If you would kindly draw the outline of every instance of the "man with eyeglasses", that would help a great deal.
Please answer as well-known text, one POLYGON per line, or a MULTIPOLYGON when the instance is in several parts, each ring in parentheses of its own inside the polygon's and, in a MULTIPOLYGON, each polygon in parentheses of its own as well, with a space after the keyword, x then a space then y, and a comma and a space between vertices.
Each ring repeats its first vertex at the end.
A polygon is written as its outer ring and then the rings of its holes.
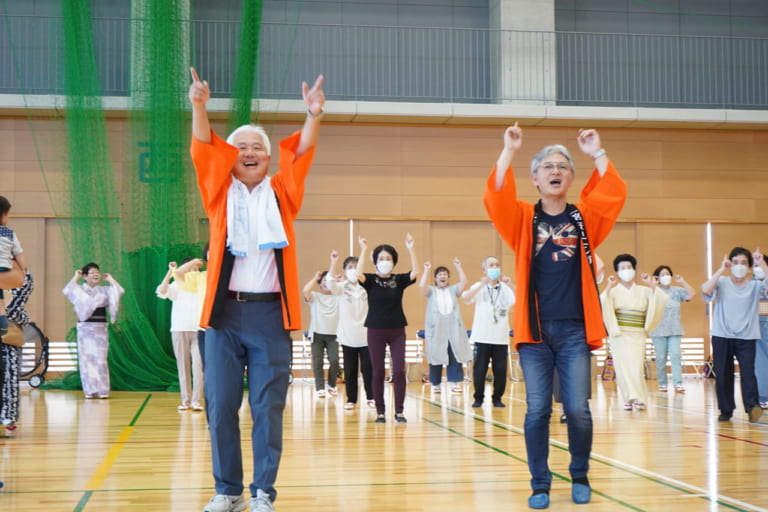
POLYGON ((524 426, 527 453, 533 493, 527 503, 533 509, 547 509, 552 478, 547 462, 549 450, 549 424, 552 411, 553 374, 556 368, 559 374, 564 411, 567 417, 573 502, 583 504, 590 502, 591 490, 587 476, 592 442, 592 421, 588 401, 591 387, 590 370, 590 351, 601 347, 606 333, 602 320, 599 296, 595 278, 596 250, 609 234, 626 200, 626 185, 607 157, 596 130, 579 130, 577 141, 581 151, 594 161, 595 169, 581 192, 580 203, 567 203, 567 193, 574 180, 575 166, 570 152, 562 145, 545 146, 531 161, 531 179, 541 198, 535 205, 519 199, 511 163, 522 142, 522 130, 517 123, 504 131, 504 146, 488 179, 484 202, 490 218, 502 237, 516 253, 516 305, 513 325, 516 345, 525 379, 527 408, 524 426))

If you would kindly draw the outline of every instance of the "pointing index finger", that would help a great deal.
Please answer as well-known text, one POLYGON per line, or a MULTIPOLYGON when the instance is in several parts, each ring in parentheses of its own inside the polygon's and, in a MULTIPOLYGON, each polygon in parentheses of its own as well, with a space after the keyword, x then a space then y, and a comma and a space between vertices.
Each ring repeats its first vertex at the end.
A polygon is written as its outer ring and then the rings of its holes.
POLYGON ((190 73, 193 81, 196 82, 200 82, 199 76, 198 75, 194 67, 190 67, 190 73))

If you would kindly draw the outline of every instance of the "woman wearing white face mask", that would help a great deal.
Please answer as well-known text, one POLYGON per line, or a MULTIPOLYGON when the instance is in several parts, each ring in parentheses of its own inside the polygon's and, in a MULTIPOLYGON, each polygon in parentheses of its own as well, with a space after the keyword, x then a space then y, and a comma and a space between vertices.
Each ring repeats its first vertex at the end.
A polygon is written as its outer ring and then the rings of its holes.
POLYGON ((391 273, 398 260, 398 253, 392 246, 385 244, 377 246, 372 252, 372 260, 376 267, 376 273, 364 273, 363 269, 367 250, 367 240, 359 236, 360 254, 357 269, 358 279, 367 293, 369 310, 366 319, 368 346, 373 370, 372 383, 377 412, 376 423, 386 423, 384 396, 384 363, 386 346, 389 345, 392 365, 392 378, 394 389, 395 420, 399 423, 407 423, 403 410, 406 386, 405 373, 405 344, 406 338, 405 327, 407 323, 402 304, 404 289, 416 282, 418 265, 412 236, 408 233, 405 239, 405 244, 410 254, 412 269, 409 273, 396 274, 391 273))
POLYGON ((689 302, 695 295, 695 290, 678 274, 673 280, 681 286, 672 286, 673 274, 670 266, 662 265, 654 270, 653 277, 660 290, 667 294, 668 299, 661 322, 650 334, 653 341, 656 358, 656 365, 658 388, 660 392, 667 392, 668 380, 666 365, 668 354, 671 365, 673 386, 676 393, 684 393, 685 389, 682 383, 681 338, 684 332, 680 317, 680 306, 683 301, 689 302))
POLYGON ((621 254, 614 259, 613 266, 619 277, 609 275, 606 288, 601 295, 602 309, 615 369, 619 393, 624 403, 623 410, 642 410, 646 409, 647 387, 644 374, 645 346, 646 333, 656 328, 662 317, 668 299, 666 294, 658 291, 652 277, 645 273, 641 275, 641 279, 646 286, 635 286, 636 259, 628 254, 621 254))
POLYGON ((765 296, 768 289, 765 281, 749 279, 747 275, 754 261, 765 273, 768 269, 759 248, 752 254, 744 247, 735 247, 723 260, 720 267, 707 282, 702 284, 704 302, 714 302, 712 318, 711 335, 718 407, 721 412, 718 421, 730 421, 736 406, 734 396, 734 355, 739 362, 742 400, 750 422, 757 422, 763 413, 759 403, 757 379, 755 373, 756 340, 760 338, 759 315, 759 299, 765 296), (725 271, 730 270, 731 276, 724 276, 725 271))
POLYGON ((358 282, 357 271, 358 257, 348 256, 343 263, 344 274, 337 279, 339 255, 336 251, 331 252, 331 265, 327 275, 328 286, 332 293, 339 297, 338 306, 338 315, 337 338, 342 347, 344 358, 345 384, 347 399, 344 409, 354 409, 358 400, 358 366, 362 375, 368 406, 372 408, 376 405, 373 396, 371 363, 367 343, 367 331, 364 323, 368 312, 367 293, 358 282))

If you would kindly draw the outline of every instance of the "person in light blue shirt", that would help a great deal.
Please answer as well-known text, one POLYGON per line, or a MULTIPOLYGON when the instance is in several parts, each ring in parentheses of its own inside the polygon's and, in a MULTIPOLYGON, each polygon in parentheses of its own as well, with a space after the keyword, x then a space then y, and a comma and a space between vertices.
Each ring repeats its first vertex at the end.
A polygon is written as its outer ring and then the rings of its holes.
POLYGON ((766 282, 750 279, 747 275, 755 262, 765 273, 768 269, 759 248, 752 254, 744 247, 735 247, 723 260, 719 269, 702 286, 704 302, 714 302, 711 332, 717 398, 720 411, 719 421, 730 421, 735 408, 734 389, 734 355, 739 362, 742 397, 745 409, 749 416, 749 421, 755 423, 761 418, 762 410, 759 405, 757 382, 754 365, 756 352, 756 341, 760 336, 758 314, 759 298, 766 295, 766 282), (731 271, 729 276, 722 275, 727 271, 731 271))
POLYGON ((668 380, 666 365, 668 354, 671 365, 673 385, 676 393, 686 392, 682 382, 681 339, 684 332, 680 315, 681 301, 689 302, 695 295, 695 290, 678 274, 674 279, 680 286, 670 286, 673 280, 673 273, 670 267, 665 265, 660 265, 653 271, 653 277, 657 284, 659 289, 668 295, 662 319, 656 328, 649 334, 653 340, 656 364, 658 388, 660 392, 667 392, 668 380))

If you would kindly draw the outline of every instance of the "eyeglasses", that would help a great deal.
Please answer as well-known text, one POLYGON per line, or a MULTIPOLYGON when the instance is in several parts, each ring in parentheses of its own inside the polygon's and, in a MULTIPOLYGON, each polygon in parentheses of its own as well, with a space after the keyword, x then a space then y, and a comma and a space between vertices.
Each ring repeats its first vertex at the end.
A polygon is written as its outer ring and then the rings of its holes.
POLYGON ((556 169, 561 172, 565 172, 571 169, 571 168, 568 164, 563 162, 555 164, 555 163, 550 162, 548 163, 544 163, 539 166, 539 168, 547 172, 551 172, 556 169))

